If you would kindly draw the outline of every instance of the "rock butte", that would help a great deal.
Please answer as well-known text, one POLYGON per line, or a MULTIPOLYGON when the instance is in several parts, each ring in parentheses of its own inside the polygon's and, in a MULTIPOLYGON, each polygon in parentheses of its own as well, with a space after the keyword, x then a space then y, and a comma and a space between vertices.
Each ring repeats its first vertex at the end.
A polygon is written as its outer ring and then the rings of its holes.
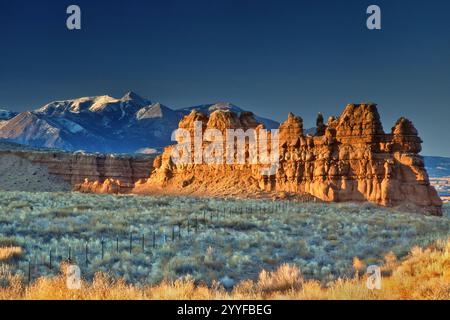
MULTIPOLYGON (((172 146, 166 147, 163 153, 154 160, 153 170, 148 179, 139 179, 130 190, 134 193, 151 194, 184 194, 204 196, 219 196, 258 197, 264 195, 280 196, 295 195, 309 199, 317 198, 324 201, 341 202, 349 201, 358 202, 368 201, 380 205, 415 210, 434 215, 442 215, 442 202, 434 188, 430 185, 423 159, 420 155, 422 141, 411 121, 402 117, 396 123, 390 133, 385 133, 382 126, 376 104, 348 104, 340 117, 330 117, 326 125, 319 116, 316 134, 304 136, 302 119, 290 113, 287 120, 279 126, 280 148, 280 164, 277 174, 269 177, 260 175, 260 165, 196 164, 174 164, 171 159, 172 146)), ((204 130, 211 128, 219 129, 223 132, 228 128, 257 129, 264 127, 255 120, 252 113, 244 112, 239 115, 232 112, 219 110, 208 116, 194 110, 180 121, 179 127, 193 131, 194 121, 202 121, 204 130)), ((75 186, 76 190, 86 192, 127 192, 131 187, 122 188, 119 180, 107 179, 103 182, 86 180, 75 186)))

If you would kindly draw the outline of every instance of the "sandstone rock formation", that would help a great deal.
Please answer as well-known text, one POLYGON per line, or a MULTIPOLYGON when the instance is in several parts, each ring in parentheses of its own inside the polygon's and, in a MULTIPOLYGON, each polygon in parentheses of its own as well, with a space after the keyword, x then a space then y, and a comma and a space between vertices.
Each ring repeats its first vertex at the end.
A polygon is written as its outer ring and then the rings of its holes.
POLYGON ((129 192, 138 180, 147 178, 152 168, 154 156, 136 156, 138 157, 99 154, 72 153, 59 151, 24 149, 9 144, 8 148, 0 148, 0 156, 1 162, 0 171, 12 173, 7 177, 2 174, 3 183, 0 183, 0 187, 8 185, 8 189, 20 190, 49 191, 73 189, 79 191, 91 191, 109 193, 129 192), (41 188, 28 189, 22 186, 25 182, 14 183, 19 174, 18 169, 23 176, 27 171, 26 184, 34 180, 34 184, 42 183, 41 188), (59 189, 46 183, 47 178, 59 185, 59 189), (83 183, 92 182, 92 185, 88 190, 82 188, 83 183), (31 179, 36 175, 40 176, 42 172, 43 176, 38 179, 31 179), (98 189, 91 187, 101 185, 98 189))
MULTIPOLYGON (((390 133, 385 133, 375 104, 349 104, 339 117, 330 117, 328 123, 324 123, 322 115, 318 117, 318 126, 315 136, 304 135, 302 119, 290 113, 287 120, 279 127, 279 168, 273 176, 262 176, 260 164, 174 164, 171 155, 174 146, 167 147, 162 155, 157 158, 154 163, 155 170, 148 180, 137 182, 132 192, 141 193, 149 193, 156 192, 210 195, 256 195, 260 193, 278 193, 282 192, 300 195, 310 195, 325 201, 341 202, 346 201, 368 201, 385 206, 396 206, 407 207, 436 215, 442 215, 442 203, 435 190, 430 184, 423 160, 419 154, 422 142, 412 123, 403 117, 399 119, 390 133)), ((263 129, 262 125, 258 124, 250 112, 239 114, 217 110, 208 117, 194 110, 180 122, 180 128, 188 129, 194 135, 194 121, 202 121, 202 132, 209 128, 219 129, 223 133, 226 129, 247 128, 263 129)), ((205 150, 211 142, 206 141, 202 149, 205 150)), ((85 188, 89 189, 90 184, 85 184, 85 188)))

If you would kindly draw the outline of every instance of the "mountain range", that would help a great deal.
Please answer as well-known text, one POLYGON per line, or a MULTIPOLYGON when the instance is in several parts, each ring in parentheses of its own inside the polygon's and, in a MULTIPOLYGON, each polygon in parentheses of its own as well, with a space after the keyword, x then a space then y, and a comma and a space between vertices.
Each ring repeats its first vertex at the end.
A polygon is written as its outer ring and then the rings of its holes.
MULTIPOLYGON (((119 99, 107 95, 81 98, 51 102, 33 111, 16 113, 0 109, 0 139, 36 147, 54 148, 71 151, 82 150, 93 152, 133 153, 145 150, 159 149, 171 143, 171 134, 178 126, 179 121, 194 109, 198 110, 208 115, 218 109, 232 111, 238 113, 245 111, 230 103, 223 102, 196 106, 179 109, 172 109, 158 102, 154 103, 133 92, 129 92, 119 99)), ((256 119, 261 122, 269 129, 278 128, 278 122, 260 117, 255 115, 256 119)))

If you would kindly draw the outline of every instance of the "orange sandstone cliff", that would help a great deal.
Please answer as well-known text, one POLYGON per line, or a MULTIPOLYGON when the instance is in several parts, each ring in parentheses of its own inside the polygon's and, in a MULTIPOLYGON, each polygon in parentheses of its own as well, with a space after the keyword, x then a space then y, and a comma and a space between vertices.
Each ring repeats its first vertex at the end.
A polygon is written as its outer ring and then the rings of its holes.
POLYGON ((64 191, 73 189, 78 190, 78 186, 87 181, 95 181, 91 186, 99 186, 97 190, 92 187, 92 191, 106 193, 122 193, 129 192, 138 180, 147 178, 152 169, 153 156, 136 156, 75 153, 53 150, 36 150, 13 144, 2 143, 0 145, 0 190, 17 191, 64 191))
MULTIPOLYGON (((222 196, 255 196, 261 193, 295 194, 305 196, 312 196, 325 201, 341 202, 346 201, 367 201, 382 205, 416 210, 435 215, 442 215, 442 202, 434 188, 430 185, 423 159, 419 154, 422 141, 411 121, 405 118, 400 118, 389 133, 385 133, 375 104, 349 104, 339 117, 330 117, 325 124, 322 115, 318 117, 316 133, 312 136, 303 134, 303 120, 290 113, 287 120, 279 126, 279 167, 274 175, 266 176, 261 174, 261 164, 174 164, 170 156, 174 146, 167 147, 162 155, 158 156, 153 163, 155 169, 148 179, 137 182, 132 192, 139 193, 165 193, 222 196)), ((193 135, 195 121, 201 121, 203 133, 207 129, 214 128, 223 132, 230 128, 254 129, 259 130, 263 128, 248 111, 239 115, 229 111, 217 111, 208 116, 194 111, 180 122, 180 128, 188 129, 193 135)), ((78 186, 80 190, 92 190, 92 182, 78 186)), ((207 142, 202 146, 206 149, 211 142, 207 142)))

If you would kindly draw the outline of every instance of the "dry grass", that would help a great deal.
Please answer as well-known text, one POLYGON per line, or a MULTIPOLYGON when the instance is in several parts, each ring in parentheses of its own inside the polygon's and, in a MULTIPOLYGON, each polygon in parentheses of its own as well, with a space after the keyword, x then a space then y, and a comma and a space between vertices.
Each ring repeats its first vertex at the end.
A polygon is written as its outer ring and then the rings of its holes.
POLYGON ((70 249, 72 261, 78 263, 86 280, 92 282, 96 272, 109 272, 116 278, 124 278, 127 283, 138 285, 157 285, 163 280, 174 281, 190 274, 196 283, 204 282, 210 287, 216 279, 227 287, 248 279, 256 281, 260 270, 264 269, 270 271, 284 263, 298 267, 304 279, 320 281, 322 286, 341 277, 349 278, 366 271, 352 268, 352 259, 357 256, 359 265, 382 264, 384 255, 391 251, 399 258, 403 258, 415 244, 426 248, 433 240, 450 236, 450 206, 444 206, 444 217, 432 217, 364 204, 340 203, 302 203, 283 201, 218 199, 167 197, 149 197, 64 193, 0 192, 0 247, 22 247, 23 253, 20 259, 13 259, 12 271, 27 277, 30 261, 32 265, 31 278, 52 277, 58 274, 58 269, 46 267, 52 253, 53 266, 68 258, 70 249), (129 254, 129 234, 133 232, 133 251, 129 254), (171 241, 174 226, 181 236, 171 241), (89 264, 85 263, 85 246, 89 249, 89 264), (141 236, 145 236, 145 249, 141 245, 141 236), (104 238, 104 258, 100 240, 104 238), (119 237, 119 253, 115 247, 119 237), (155 233, 155 248, 152 238, 155 233))
POLYGON ((7 262, 13 259, 20 258, 18 257, 22 256, 22 248, 20 247, 14 247, 10 246, 12 247, 0 247, 0 262, 7 262))
MULTIPOLYGON (((324 287, 317 281, 308 281, 303 279, 298 269, 289 265, 283 265, 274 272, 262 272, 257 281, 245 280, 236 285, 232 292, 228 292, 215 282, 211 287, 195 284, 193 279, 186 278, 171 282, 164 281, 157 285, 141 287, 126 284, 124 280, 115 280, 99 272, 91 283, 83 281, 81 290, 69 290, 66 286, 66 278, 63 271, 60 276, 49 278, 40 278, 29 286, 25 286, 20 278, 11 274, 4 265, 0 270, 0 299, 75 299, 79 300, 116 299, 178 299, 182 300, 197 299, 446 299, 450 299, 450 238, 446 241, 438 241, 432 246, 425 249, 414 247, 406 258, 399 262, 391 252, 386 257, 386 263, 382 268, 383 274, 390 274, 383 277, 381 290, 370 290, 366 288, 366 276, 337 280, 324 287)), ((358 262, 355 267, 360 267, 358 262)))

